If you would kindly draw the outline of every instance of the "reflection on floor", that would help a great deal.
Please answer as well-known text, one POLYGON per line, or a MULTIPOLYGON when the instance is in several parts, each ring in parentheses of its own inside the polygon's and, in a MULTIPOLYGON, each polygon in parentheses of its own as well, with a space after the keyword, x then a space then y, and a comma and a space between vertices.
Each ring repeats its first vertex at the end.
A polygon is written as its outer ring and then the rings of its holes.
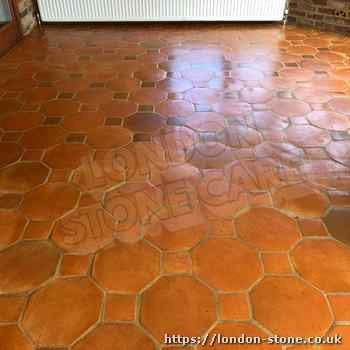
MULTIPOLYGON (((159 349, 165 347, 165 334, 201 337, 207 334, 265 336, 270 335, 307 337, 339 334, 344 337, 343 346, 321 345, 318 349, 349 349, 350 339, 350 133, 350 38, 313 30, 275 25, 177 24, 173 25, 129 25, 70 27, 51 26, 34 34, 0 60, 0 226, 0 342, 2 350, 55 348, 76 350, 159 349)), ((213 349, 287 349, 280 345, 216 345, 213 349)), ((289 349, 315 349, 309 345, 289 349)))

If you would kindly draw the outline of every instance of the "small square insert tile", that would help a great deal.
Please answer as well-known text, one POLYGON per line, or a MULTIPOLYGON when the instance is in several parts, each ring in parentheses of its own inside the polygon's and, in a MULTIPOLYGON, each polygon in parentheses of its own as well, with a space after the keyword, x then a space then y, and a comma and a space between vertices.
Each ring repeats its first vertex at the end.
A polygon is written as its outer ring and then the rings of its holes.
POLYGON ((164 253, 163 258, 163 269, 164 273, 169 273, 173 274, 180 273, 190 273, 191 271, 191 259, 188 253, 184 252, 179 252, 177 253, 164 253))
POLYGON ((114 95, 114 99, 121 99, 123 100, 128 99, 129 94, 127 93, 115 93, 114 95))
POLYGON ((156 85, 155 82, 142 82, 141 85, 142 88, 155 88, 156 85))
POLYGON ((138 133, 133 136, 133 142, 150 142, 152 140, 152 136, 149 134, 144 134, 138 133))
POLYGON ((66 141, 68 143, 85 143, 86 139, 86 135, 82 134, 71 134, 67 136, 66 141))
POLYGON ((153 112, 154 110, 154 106, 152 105, 139 105, 138 110, 140 112, 153 112))
POLYGON ((53 226, 53 222, 33 222, 33 221, 28 224, 24 233, 24 237, 22 238, 29 240, 38 240, 47 239, 49 236, 51 232, 53 226))
POLYGON ((301 231, 304 236, 326 236, 328 235, 327 230, 324 224, 321 220, 313 219, 300 219, 299 222, 300 227, 301 231))
POLYGON ((59 125, 62 123, 63 119, 62 117, 48 117, 44 120, 43 124, 48 126, 52 126, 59 125))
POLYGON ((106 118, 105 125, 108 126, 120 126, 122 124, 122 120, 121 118, 113 117, 108 117, 110 118, 106 118))
POLYGON ((298 67, 298 64, 294 62, 286 62, 285 65, 287 67, 298 67))
POLYGON ((105 314, 105 321, 133 321, 135 317, 135 296, 133 295, 108 294, 106 299, 105 314))
POLYGON ((182 100, 184 96, 183 95, 182 93, 175 93, 173 92, 168 94, 168 99, 173 100, 182 100))
POLYGON ((1 296, 0 299, 0 322, 16 322, 19 318, 24 306, 25 302, 25 297, 9 296, 1 296))
POLYGON ((250 310, 248 302, 248 298, 247 295, 242 293, 243 294, 220 294, 219 298, 220 304, 220 316, 222 320, 243 321, 250 319, 250 310))
POLYGON ((291 274, 292 271, 291 268, 289 260, 288 255, 284 253, 263 253, 262 256, 264 266, 264 270, 266 274, 281 275, 291 274))
POLYGON ((90 258, 91 257, 87 256, 86 256, 64 255, 63 260, 60 271, 61 276, 73 276, 86 275, 88 272, 90 262, 90 258))

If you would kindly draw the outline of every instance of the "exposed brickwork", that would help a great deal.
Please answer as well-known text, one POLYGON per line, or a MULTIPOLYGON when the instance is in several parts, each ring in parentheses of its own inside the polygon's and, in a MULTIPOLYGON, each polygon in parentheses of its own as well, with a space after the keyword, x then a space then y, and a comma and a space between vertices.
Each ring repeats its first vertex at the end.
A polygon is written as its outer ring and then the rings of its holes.
POLYGON ((36 21, 34 13, 34 1, 32 0, 18 0, 17 2, 17 6, 21 23, 21 24, 23 35, 28 35, 36 25, 36 21))
POLYGON ((326 30, 348 33, 350 32, 350 0, 289 0, 289 13, 288 22, 293 23, 314 26, 326 30))

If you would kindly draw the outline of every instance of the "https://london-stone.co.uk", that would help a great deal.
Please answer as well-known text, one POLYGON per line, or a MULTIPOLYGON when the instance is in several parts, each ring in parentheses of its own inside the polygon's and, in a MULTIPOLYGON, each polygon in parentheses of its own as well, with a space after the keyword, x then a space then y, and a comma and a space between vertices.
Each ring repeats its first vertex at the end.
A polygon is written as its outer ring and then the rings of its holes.
POLYGON ((267 344, 274 345, 278 344, 283 345, 338 345, 342 344, 342 337, 338 335, 322 337, 285 337, 276 335, 264 337, 254 336, 243 334, 236 336, 229 336, 217 333, 210 334, 207 334, 203 336, 186 336, 178 334, 164 334, 164 343, 168 345, 177 345, 186 346, 190 345, 203 346, 228 345, 243 345, 241 344, 252 345, 267 344))

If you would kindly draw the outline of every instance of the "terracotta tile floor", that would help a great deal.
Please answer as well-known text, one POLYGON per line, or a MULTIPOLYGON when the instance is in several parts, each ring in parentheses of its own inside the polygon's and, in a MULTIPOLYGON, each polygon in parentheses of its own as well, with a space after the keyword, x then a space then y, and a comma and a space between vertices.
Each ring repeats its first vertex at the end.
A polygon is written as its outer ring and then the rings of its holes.
MULTIPOLYGON (((231 336, 238 335, 320 336, 338 334, 345 338, 341 346, 302 346, 298 349, 350 349, 350 76, 350 38, 308 29, 270 25, 205 24, 155 25, 50 26, 26 39, 0 61, 0 350, 64 349, 69 350, 163 349, 165 333, 200 337, 209 332, 231 336)), ((291 346, 265 345, 214 345, 214 349, 297 349, 291 346)))

